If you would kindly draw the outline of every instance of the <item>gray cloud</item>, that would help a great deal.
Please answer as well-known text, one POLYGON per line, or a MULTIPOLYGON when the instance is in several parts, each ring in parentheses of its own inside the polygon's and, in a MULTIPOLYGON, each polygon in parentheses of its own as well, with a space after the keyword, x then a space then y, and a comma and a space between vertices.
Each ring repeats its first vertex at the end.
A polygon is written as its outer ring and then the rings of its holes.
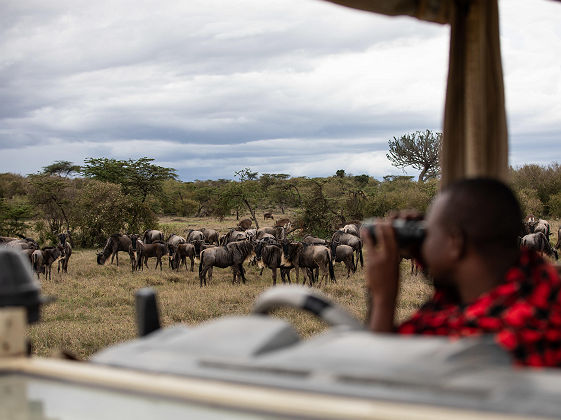
MULTIPOLYGON (((28 173, 61 158, 80 163, 87 155, 123 158, 149 156, 177 169, 184 179, 230 177, 239 167, 250 166, 262 172, 285 172, 303 175, 327 175, 340 168, 356 173, 363 172, 378 176, 397 170, 384 158, 387 139, 405 132, 441 126, 447 62, 448 28, 404 18, 389 18, 353 11, 320 1, 270 0, 265 3, 252 0, 200 0, 163 5, 153 0, 140 3, 129 0, 98 2, 50 1, 3 1, 0 7, 0 170, 28 173)), ((517 162, 530 157, 548 162, 552 156, 543 150, 550 147, 561 126, 561 72, 558 62, 561 35, 555 29, 561 13, 559 5, 539 2, 527 7, 522 0, 501 2, 502 34, 510 131, 512 139, 511 161, 517 162)))

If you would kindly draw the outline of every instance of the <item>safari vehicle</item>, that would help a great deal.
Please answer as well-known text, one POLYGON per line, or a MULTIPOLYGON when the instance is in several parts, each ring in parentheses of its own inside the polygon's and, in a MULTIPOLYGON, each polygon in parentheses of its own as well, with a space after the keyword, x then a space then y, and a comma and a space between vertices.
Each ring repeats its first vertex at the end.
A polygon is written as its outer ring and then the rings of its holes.
MULTIPOLYGON (((137 320, 140 338, 99 351, 88 363, 31 357, 25 334, 26 323, 38 321, 42 299, 39 287, 21 256, 8 250, 0 250, 0 419, 49 419, 260 418, 318 418, 441 419, 556 418, 561 415, 561 370, 513 368, 507 354, 486 338, 450 341, 445 338, 374 335, 366 331, 359 321, 312 289, 279 287, 266 291, 257 301, 252 314, 242 317, 226 317, 192 328, 178 326, 160 329, 155 295, 149 289, 137 293, 137 320), (303 341, 289 323, 266 315, 275 307, 289 306, 311 312, 331 326, 327 332, 303 341)), ((443 133, 442 185, 462 177, 482 175, 506 179, 508 146, 499 40, 497 0, 332 0, 347 6, 393 15, 406 15, 451 25, 450 61, 443 133)))

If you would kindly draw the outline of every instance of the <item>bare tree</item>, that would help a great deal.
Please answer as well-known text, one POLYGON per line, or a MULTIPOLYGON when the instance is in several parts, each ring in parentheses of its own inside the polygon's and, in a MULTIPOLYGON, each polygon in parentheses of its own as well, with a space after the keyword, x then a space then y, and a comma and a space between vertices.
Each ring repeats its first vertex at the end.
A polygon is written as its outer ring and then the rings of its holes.
POLYGON ((389 151, 386 155, 393 165, 399 168, 403 168, 410 166, 421 171, 418 180, 423 182, 431 178, 438 176, 440 171, 439 156, 442 133, 427 130, 424 132, 418 131, 414 133, 404 135, 399 138, 394 137, 393 140, 388 141, 389 151))

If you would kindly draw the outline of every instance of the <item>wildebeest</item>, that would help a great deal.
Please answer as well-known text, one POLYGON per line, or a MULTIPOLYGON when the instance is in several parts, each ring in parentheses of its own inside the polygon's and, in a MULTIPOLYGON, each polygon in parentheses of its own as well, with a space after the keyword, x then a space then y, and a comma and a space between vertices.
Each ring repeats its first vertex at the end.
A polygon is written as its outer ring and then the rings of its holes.
POLYGON ((324 239, 319 238, 311 235, 308 235, 303 238, 302 242, 306 244, 321 245, 327 245, 327 241, 324 239))
POLYGON ((351 246, 357 255, 357 260, 359 260, 362 268, 363 266, 362 241, 361 239, 351 234, 340 231, 336 231, 333 235, 331 239, 331 251, 334 256, 337 245, 347 245, 351 246))
POLYGON ((150 244, 155 242, 156 241, 164 241, 164 233, 158 230, 153 230, 149 229, 144 232, 142 236, 142 239, 145 244, 150 244))
POLYGON ((43 249, 34 251, 32 255, 32 264, 34 269, 39 277, 39 273, 42 272, 45 274, 45 278, 51 279, 52 264, 61 256, 64 256, 64 247, 60 244, 55 247, 44 247, 43 249))
POLYGON ((558 261, 558 252, 552 247, 547 238, 542 232, 539 232, 526 235, 521 239, 521 246, 529 248, 541 253, 545 252, 547 256, 553 257, 558 261))
POLYGON ((127 235, 131 241, 131 245, 129 247, 128 251, 130 259, 132 272, 133 272, 138 269, 137 265, 137 261, 139 259, 135 256, 139 254, 139 247, 142 247, 143 243, 139 240, 140 236, 141 235, 135 234, 129 234, 127 235))
POLYGON ((62 271, 68 273, 68 262, 72 253, 72 247, 67 239, 67 234, 61 232, 58 236, 60 243, 64 249, 64 257, 58 260, 57 272, 61 272, 61 265, 62 267, 62 271))
POLYGON ((542 232, 546 237, 549 241, 549 237, 551 234, 551 228, 549 222, 543 219, 539 219, 533 230, 534 233, 542 232))
POLYGON ((148 269, 148 263, 147 265, 148 258, 154 257, 157 259, 155 267, 156 270, 159 264, 161 271, 162 269, 162 257, 166 254, 168 249, 166 243, 162 241, 157 241, 150 244, 143 244, 137 242, 137 269, 141 268, 142 270, 145 265, 148 269))
MULTIPOLYGON (((312 286, 314 281, 318 280, 320 271, 322 274, 322 280, 328 276, 332 282, 336 282, 330 251, 326 246, 320 245, 308 245, 308 244, 285 241, 282 245, 282 266, 287 268, 292 266, 295 267, 297 283, 299 280, 299 269, 301 268, 306 270, 309 280, 309 285, 312 286)), ((303 283, 305 285, 305 278, 303 283)))
POLYGON ((256 232, 256 239, 258 240, 262 239, 263 235, 265 234, 269 234, 275 236, 276 236, 277 232, 277 230, 273 227, 265 227, 258 229, 256 232))
POLYGON ((176 247, 172 262, 173 262, 172 268, 179 270, 181 263, 185 265, 186 270, 188 269, 187 266, 186 259, 189 258, 191 262, 191 272, 195 271, 194 270, 194 262, 196 254, 194 245, 190 243, 182 243, 176 247))
POLYGON ((558 230, 558 238, 556 246, 555 244, 555 249, 561 249, 561 226, 558 230))
POLYGON ((111 254, 111 265, 116 256, 117 266, 119 265, 119 261, 118 252, 123 251, 129 253, 129 249, 132 244, 130 237, 126 235, 122 235, 117 233, 118 234, 112 234, 107 240, 102 252, 97 254, 97 263, 102 266, 111 254))
POLYGON ((203 233, 205 242, 209 244, 214 244, 219 245, 219 235, 217 231, 213 229, 206 228, 202 228, 199 230, 203 233))
POLYGON ((289 274, 291 267, 282 267, 282 250, 279 244, 272 244, 266 240, 262 240, 257 242, 255 249, 256 259, 260 268, 262 269, 266 267, 272 270, 272 275, 273 285, 276 285, 277 271, 280 267, 281 278, 283 283, 285 283, 287 279, 289 284, 291 283, 289 274))
POLYGON ((242 218, 238 223, 238 227, 243 231, 244 231, 251 228, 252 224, 252 220, 249 218, 242 218))
POLYGON ((220 240, 220 245, 226 245, 229 243, 238 241, 242 241, 248 239, 248 236, 246 232, 239 231, 232 229, 230 229, 220 240))
POLYGON ((355 223, 351 224, 348 224, 344 226, 344 227, 339 230, 341 230, 346 233, 348 233, 358 237, 360 237, 360 225, 355 223))
POLYGON ((30 249, 38 250, 39 246, 37 242, 34 239, 23 237, 18 238, 14 238, 11 240, 7 241, 3 243, 5 246, 10 247, 21 250, 30 249))
POLYGON ((212 271, 214 266, 221 268, 233 267, 234 271, 233 284, 237 274, 240 274, 244 284, 246 283, 245 272, 242 264, 253 257, 254 251, 254 243, 251 241, 238 241, 236 242, 231 242, 224 246, 215 247, 206 249, 201 252, 199 268, 199 272, 200 286, 207 285, 206 277, 208 272, 209 281, 212 281, 212 271))
POLYGON ((264 215, 264 220, 269 219, 270 219, 274 220, 274 216, 272 212, 265 212, 264 215))
POLYGON ((186 243, 186 239, 181 236, 180 236, 173 233, 168 237, 167 241, 167 245, 169 254, 169 265, 172 269, 174 265, 173 260, 176 248, 180 244, 186 243))
POLYGON ((334 258, 335 262, 343 262, 347 270, 347 278, 349 278, 351 271, 356 273, 356 267, 354 259, 354 252, 353 248, 347 245, 338 245, 335 250, 335 256, 334 258))

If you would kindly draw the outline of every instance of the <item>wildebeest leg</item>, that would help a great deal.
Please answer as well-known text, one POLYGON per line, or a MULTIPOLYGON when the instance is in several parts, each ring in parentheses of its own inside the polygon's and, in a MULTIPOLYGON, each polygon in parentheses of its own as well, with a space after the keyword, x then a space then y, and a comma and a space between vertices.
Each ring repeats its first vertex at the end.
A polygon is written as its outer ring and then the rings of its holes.
MULTIPOLYGON (((277 268, 275 267, 276 268, 271 268, 272 272, 273 287, 274 286, 276 285, 277 273, 277 268)), ((281 276, 282 278, 282 275, 281 276)))
MULTIPOLYGON (((64 261, 59 259, 58 261, 57 272, 60 272, 61 266, 61 262, 64 261)), ((63 270, 64 272, 64 267, 63 270)))
POLYGON ((262 276, 262 275, 264 268, 263 266, 260 270, 260 274, 258 275, 262 276))
POLYGON ((239 270, 242 280, 243 284, 246 284, 245 271, 243 267, 243 263, 240 263, 239 266, 239 270))

